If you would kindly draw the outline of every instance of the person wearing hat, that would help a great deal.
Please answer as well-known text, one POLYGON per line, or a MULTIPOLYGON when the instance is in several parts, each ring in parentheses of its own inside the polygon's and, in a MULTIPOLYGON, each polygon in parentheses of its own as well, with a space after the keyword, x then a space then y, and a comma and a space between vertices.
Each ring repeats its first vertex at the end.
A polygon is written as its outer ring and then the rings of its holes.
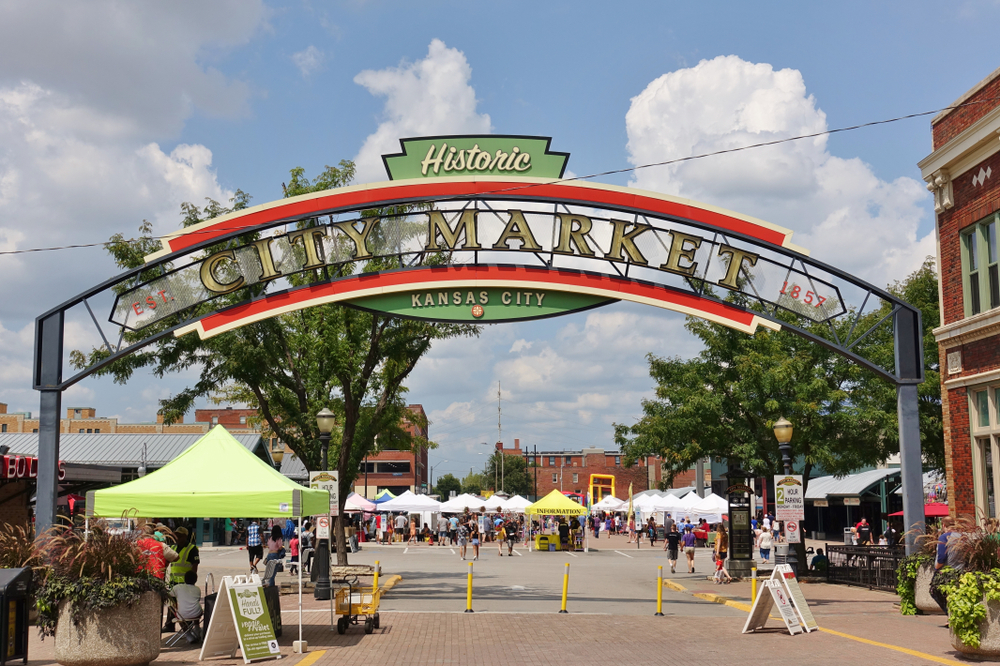
POLYGON ((143 557, 143 567, 151 574, 161 579, 165 578, 167 563, 176 561, 179 555, 171 548, 164 543, 163 533, 159 531, 153 523, 146 523, 143 527, 143 536, 136 542, 143 557), (156 538, 158 533, 161 538, 156 538))
MULTIPOLYGON (((168 582, 171 587, 185 584, 186 573, 190 572, 194 573, 196 578, 200 557, 199 550, 190 540, 189 530, 182 526, 175 530, 177 558, 170 566, 170 574, 168 582)), ((168 632, 173 631, 173 611, 169 609, 163 631, 168 632)))

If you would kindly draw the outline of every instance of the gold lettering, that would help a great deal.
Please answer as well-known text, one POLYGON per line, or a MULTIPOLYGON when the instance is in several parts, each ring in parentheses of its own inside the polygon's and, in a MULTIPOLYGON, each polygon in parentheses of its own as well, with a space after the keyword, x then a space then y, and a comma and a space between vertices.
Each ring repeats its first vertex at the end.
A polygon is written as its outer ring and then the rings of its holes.
POLYGON ((273 239, 269 237, 252 243, 252 245, 256 251, 262 267, 262 274, 259 280, 266 281, 279 277, 283 274, 275 268, 270 245, 273 239))
POLYGON ((485 305, 488 304, 488 292, 486 291, 480 291, 479 296, 479 301, 481 305, 485 305))
POLYGON ((420 298, 420 294, 411 294, 411 307, 416 308, 421 307, 420 298))
POLYGON ((456 249, 460 230, 464 230, 465 244, 460 249, 464 250, 475 249, 482 249, 477 240, 477 219, 478 211, 471 209, 466 209, 462 213, 460 218, 453 229, 446 221, 441 211, 430 211, 428 225, 428 240, 425 249, 430 250, 438 250, 443 248, 438 246, 438 233, 442 236, 444 243, 444 249, 456 249))
POLYGON ((671 242, 667 262, 659 266, 661 270, 689 276, 694 274, 698 265, 694 260, 695 254, 703 241, 702 238, 677 232, 671 232, 671 242), (680 262, 684 259, 691 263, 683 267, 680 262), (691 244, 687 248, 686 244, 691 244))
POLYGON ((320 257, 317 249, 317 245, 321 240, 327 236, 325 227, 314 227, 300 230, 288 234, 288 241, 290 245, 294 245, 299 242, 302 244, 306 255, 306 262, 302 269, 313 269, 323 266, 325 262, 320 257))
POLYGON ((544 297, 546 294, 543 292, 537 292, 535 293, 538 307, 542 306, 542 302, 544 297))
POLYGON ((526 171, 530 168, 530 153, 521 153, 517 158, 514 164, 514 170, 521 172, 526 171))
POLYGON ((474 305, 476 301, 474 295, 472 291, 468 291, 467 294, 465 303, 466 305, 470 305, 470 304, 474 305))
POLYGON ((436 158, 434 158, 435 145, 431 145, 425 158, 421 163, 422 169, 422 175, 427 175, 428 166, 433 166, 434 174, 438 173, 446 151, 447 149, 447 144, 443 143, 439 152, 436 158))
POLYGON ((354 242, 355 248, 355 259, 362 259, 371 257, 372 255, 368 248, 367 243, 368 237, 380 221, 380 218, 365 218, 363 222, 362 230, 359 232, 352 221, 339 222, 331 225, 338 228, 342 231, 354 242))
POLYGON ((434 303, 433 296, 430 292, 425 294, 424 305, 425 307, 430 306, 434 306, 434 303))
POLYGON ((509 305, 511 302, 511 297, 510 292, 505 291, 502 294, 501 300, 504 305, 509 305))
POLYGON ((648 225, 635 224, 631 232, 625 233, 625 229, 630 224, 626 221, 610 220, 614 227, 610 250, 605 258, 616 261, 625 261, 622 255, 623 250, 628 254, 629 258, 633 263, 645 266, 649 263, 635 244, 634 239, 641 234, 651 229, 648 225))
POLYGON ((218 265, 224 261, 231 261, 235 263, 235 253, 231 250, 225 250, 212 255, 202 262, 200 269, 200 275, 202 283, 207 289, 215 294, 224 294, 232 292, 241 287, 244 283, 244 277, 240 276, 233 281, 228 283, 223 283, 218 280, 215 272, 218 265))
POLYGON ((748 262, 750 267, 754 266, 757 262, 759 255, 739 250, 730 246, 720 245, 718 251, 717 256, 722 257, 728 256, 730 258, 725 277, 716 283, 720 285, 735 290, 739 289, 737 282, 738 275, 743 268, 744 262, 748 262))
POLYGON ((590 248, 585 235, 591 231, 593 224, 589 217, 581 215, 570 215, 556 214, 559 225, 559 244, 553 252, 563 254, 574 254, 571 243, 576 246, 577 253, 583 256, 595 256, 595 252, 590 248), (576 229, 572 228, 575 223, 577 225, 576 229))
POLYGON ((517 210, 508 211, 511 216, 499 240, 493 245, 493 249, 513 249, 508 246, 508 241, 516 239, 522 242, 520 250, 525 251, 542 251, 541 247, 536 241, 521 211, 517 210))
POLYGON ((453 304, 456 305, 461 305, 462 302, 461 295, 460 291, 457 291, 453 292, 453 304))
POLYGON ((438 292, 438 305, 448 305, 449 298, 447 292, 438 292))

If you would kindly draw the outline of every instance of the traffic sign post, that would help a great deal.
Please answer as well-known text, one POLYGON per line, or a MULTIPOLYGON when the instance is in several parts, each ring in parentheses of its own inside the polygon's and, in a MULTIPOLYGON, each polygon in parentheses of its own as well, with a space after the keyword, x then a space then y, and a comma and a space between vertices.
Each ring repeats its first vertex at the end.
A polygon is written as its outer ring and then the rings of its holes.
POLYGON ((785 533, 787 542, 792 544, 801 542, 801 524, 804 518, 804 499, 802 475, 775 475, 774 479, 775 491, 775 509, 776 518, 785 524, 785 533))

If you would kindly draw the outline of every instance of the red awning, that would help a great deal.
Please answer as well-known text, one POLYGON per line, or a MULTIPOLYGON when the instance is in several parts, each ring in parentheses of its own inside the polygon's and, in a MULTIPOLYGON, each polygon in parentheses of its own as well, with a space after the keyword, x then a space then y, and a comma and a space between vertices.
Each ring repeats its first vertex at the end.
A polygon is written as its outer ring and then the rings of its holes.
MULTIPOLYGON (((947 504, 943 503, 927 503, 924 508, 925 517, 943 517, 949 515, 949 508, 947 504)), ((904 516, 903 511, 892 513, 888 515, 892 516, 904 516)))

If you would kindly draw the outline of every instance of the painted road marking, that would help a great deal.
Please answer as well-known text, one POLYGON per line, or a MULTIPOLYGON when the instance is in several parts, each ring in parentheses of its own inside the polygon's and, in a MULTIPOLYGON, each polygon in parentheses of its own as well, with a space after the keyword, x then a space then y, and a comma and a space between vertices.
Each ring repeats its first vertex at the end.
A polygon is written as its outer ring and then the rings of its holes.
POLYGON ((575 558, 579 557, 578 556, 569 551, 566 551, 566 554, 571 556, 575 558))
POLYGON ((513 549, 513 552, 518 556, 523 556, 517 549, 513 549))
POLYGON ((408 548, 408 547, 404 549, 404 554, 407 554, 409 549, 408 548))
POLYGON ((310 666, 324 656, 327 650, 321 650, 319 651, 310 653, 298 662, 298 666, 310 666))
POLYGON ((633 559, 633 556, 627 554, 617 550, 613 552, 615 552, 626 557, 630 559, 633 559))

